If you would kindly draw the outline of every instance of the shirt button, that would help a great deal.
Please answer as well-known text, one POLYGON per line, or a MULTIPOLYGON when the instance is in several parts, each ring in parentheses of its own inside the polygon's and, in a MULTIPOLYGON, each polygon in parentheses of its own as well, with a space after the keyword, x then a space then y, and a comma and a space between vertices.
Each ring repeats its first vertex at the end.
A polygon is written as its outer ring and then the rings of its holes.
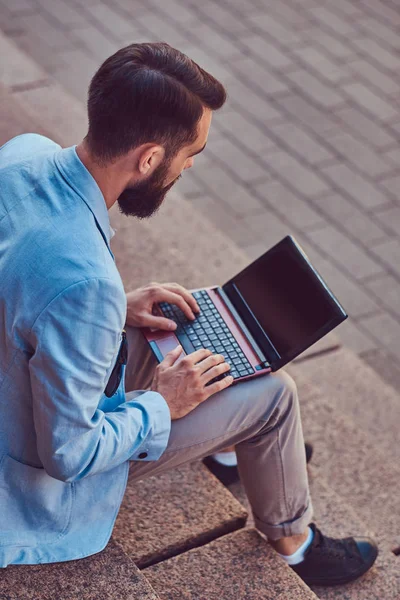
POLYGON ((143 459, 147 458, 148 454, 147 452, 143 452, 139 454, 138 457, 139 459, 143 459))

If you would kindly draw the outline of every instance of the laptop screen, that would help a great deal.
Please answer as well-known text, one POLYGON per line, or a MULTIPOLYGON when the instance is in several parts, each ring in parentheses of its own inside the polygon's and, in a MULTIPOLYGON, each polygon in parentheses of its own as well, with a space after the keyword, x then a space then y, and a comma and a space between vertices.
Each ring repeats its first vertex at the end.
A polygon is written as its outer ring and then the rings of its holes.
POLYGON ((291 355, 299 350, 338 314, 338 306, 324 283, 311 266, 305 255, 298 251, 294 243, 281 243, 265 254, 236 276, 230 282, 269 338, 280 356, 291 355))

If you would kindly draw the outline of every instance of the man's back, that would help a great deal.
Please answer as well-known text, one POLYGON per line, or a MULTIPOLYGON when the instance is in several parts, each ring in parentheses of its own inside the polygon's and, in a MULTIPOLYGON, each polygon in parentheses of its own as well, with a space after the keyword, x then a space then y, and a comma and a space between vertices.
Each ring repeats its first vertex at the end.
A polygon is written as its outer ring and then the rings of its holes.
MULTIPOLYGON (((63 149, 52 141, 34 134, 27 134, 13 139, 0 149, 0 312, 1 316, 0 353, 0 564, 58 561, 76 557, 76 546, 85 552, 85 543, 76 544, 76 536, 83 533, 83 520, 90 525, 93 502, 90 491, 104 479, 115 498, 105 496, 96 506, 97 530, 88 541, 88 554, 105 545, 124 490, 128 463, 117 463, 110 478, 95 454, 100 435, 93 420, 98 408, 113 410, 124 400, 123 380, 118 391, 111 399, 102 394, 116 358, 126 315, 126 297, 109 245, 110 230, 106 206, 96 183, 80 161, 74 148, 63 149), (92 469, 97 477, 83 478, 92 469), (99 521, 98 509, 108 515, 99 521), (91 434, 94 441, 83 444, 80 439, 90 439, 91 434)), ((105 415, 100 410, 97 422, 105 415)))

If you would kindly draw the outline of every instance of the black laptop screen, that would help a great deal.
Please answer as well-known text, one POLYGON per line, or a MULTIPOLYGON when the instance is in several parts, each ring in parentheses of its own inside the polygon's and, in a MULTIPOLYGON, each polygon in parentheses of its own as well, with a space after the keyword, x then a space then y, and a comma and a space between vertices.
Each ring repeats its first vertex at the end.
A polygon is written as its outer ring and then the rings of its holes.
POLYGON ((335 314, 335 309, 328 293, 304 257, 288 245, 280 247, 278 251, 269 252, 254 263, 231 281, 281 356, 291 354, 304 345, 316 332, 327 324, 335 314))

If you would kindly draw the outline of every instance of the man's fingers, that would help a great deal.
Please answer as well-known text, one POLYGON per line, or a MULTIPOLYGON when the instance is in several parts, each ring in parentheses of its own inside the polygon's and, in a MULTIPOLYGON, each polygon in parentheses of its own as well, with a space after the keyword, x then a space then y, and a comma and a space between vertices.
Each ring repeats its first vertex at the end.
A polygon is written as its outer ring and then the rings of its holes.
MULTIPOLYGON (((200 361, 212 354, 210 350, 205 348, 201 348, 191 353, 186 355, 185 359, 189 361, 190 363, 195 364, 200 361)), ((168 353, 166 354, 162 363, 166 366, 171 366, 175 363, 177 358, 180 356, 180 352, 175 355, 179 347, 181 352, 183 347, 179 345, 168 353)))
POLYGON ((213 367, 214 367, 221 364, 229 364, 225 362, 225 358, 223 355, 217 354, 212 354, 197 364, 197 365, 203 374, 206 374, 207 371, 213 367))
POLYGON ((231 368, 229 364, 225 362, 224 362, 210 368, 208 371, 202 373, 201 378, 201 379, 207 383, 209 382, 216 377, 220 376, 221 375, 226 374, 230 371, 230 367, 231 368))
POLYGON ((155 301, 160 302, 167 302, 175 305, 179 307, 188 319, 193 320, 196 318, 190 306, 182 296, 178 293, 164 287, 159 290, 159 294, 160 298, 155 301))
POLYGON ((173 320, 163 317, 153 317, 147 316, 147 321, 146 326, 151 328, 164 330, 167 331, 173 331, 177 328, 177 324, 173 320))
POLYGON ((192 360, 193 364, 197 364, 200 361, 208 357, 212 354, 212 351, 208 349, 204 348, 201 348, 190 354, 188 355, 192 360))
POLYGON ((176 283, 167 283, 162 285, 164 288, 176 293, 180 294, 186 302, 190 307, 193 312, 197 313, 201 312, 196 300, 192 294, 182 286, 176 283))
POLYGON ((223 390, 228 387, 232 384, 234 380, 233 376, 229 375, 218 381, 209 385, 205 388, 209 397, 215 393, 216 393, 223 390))

